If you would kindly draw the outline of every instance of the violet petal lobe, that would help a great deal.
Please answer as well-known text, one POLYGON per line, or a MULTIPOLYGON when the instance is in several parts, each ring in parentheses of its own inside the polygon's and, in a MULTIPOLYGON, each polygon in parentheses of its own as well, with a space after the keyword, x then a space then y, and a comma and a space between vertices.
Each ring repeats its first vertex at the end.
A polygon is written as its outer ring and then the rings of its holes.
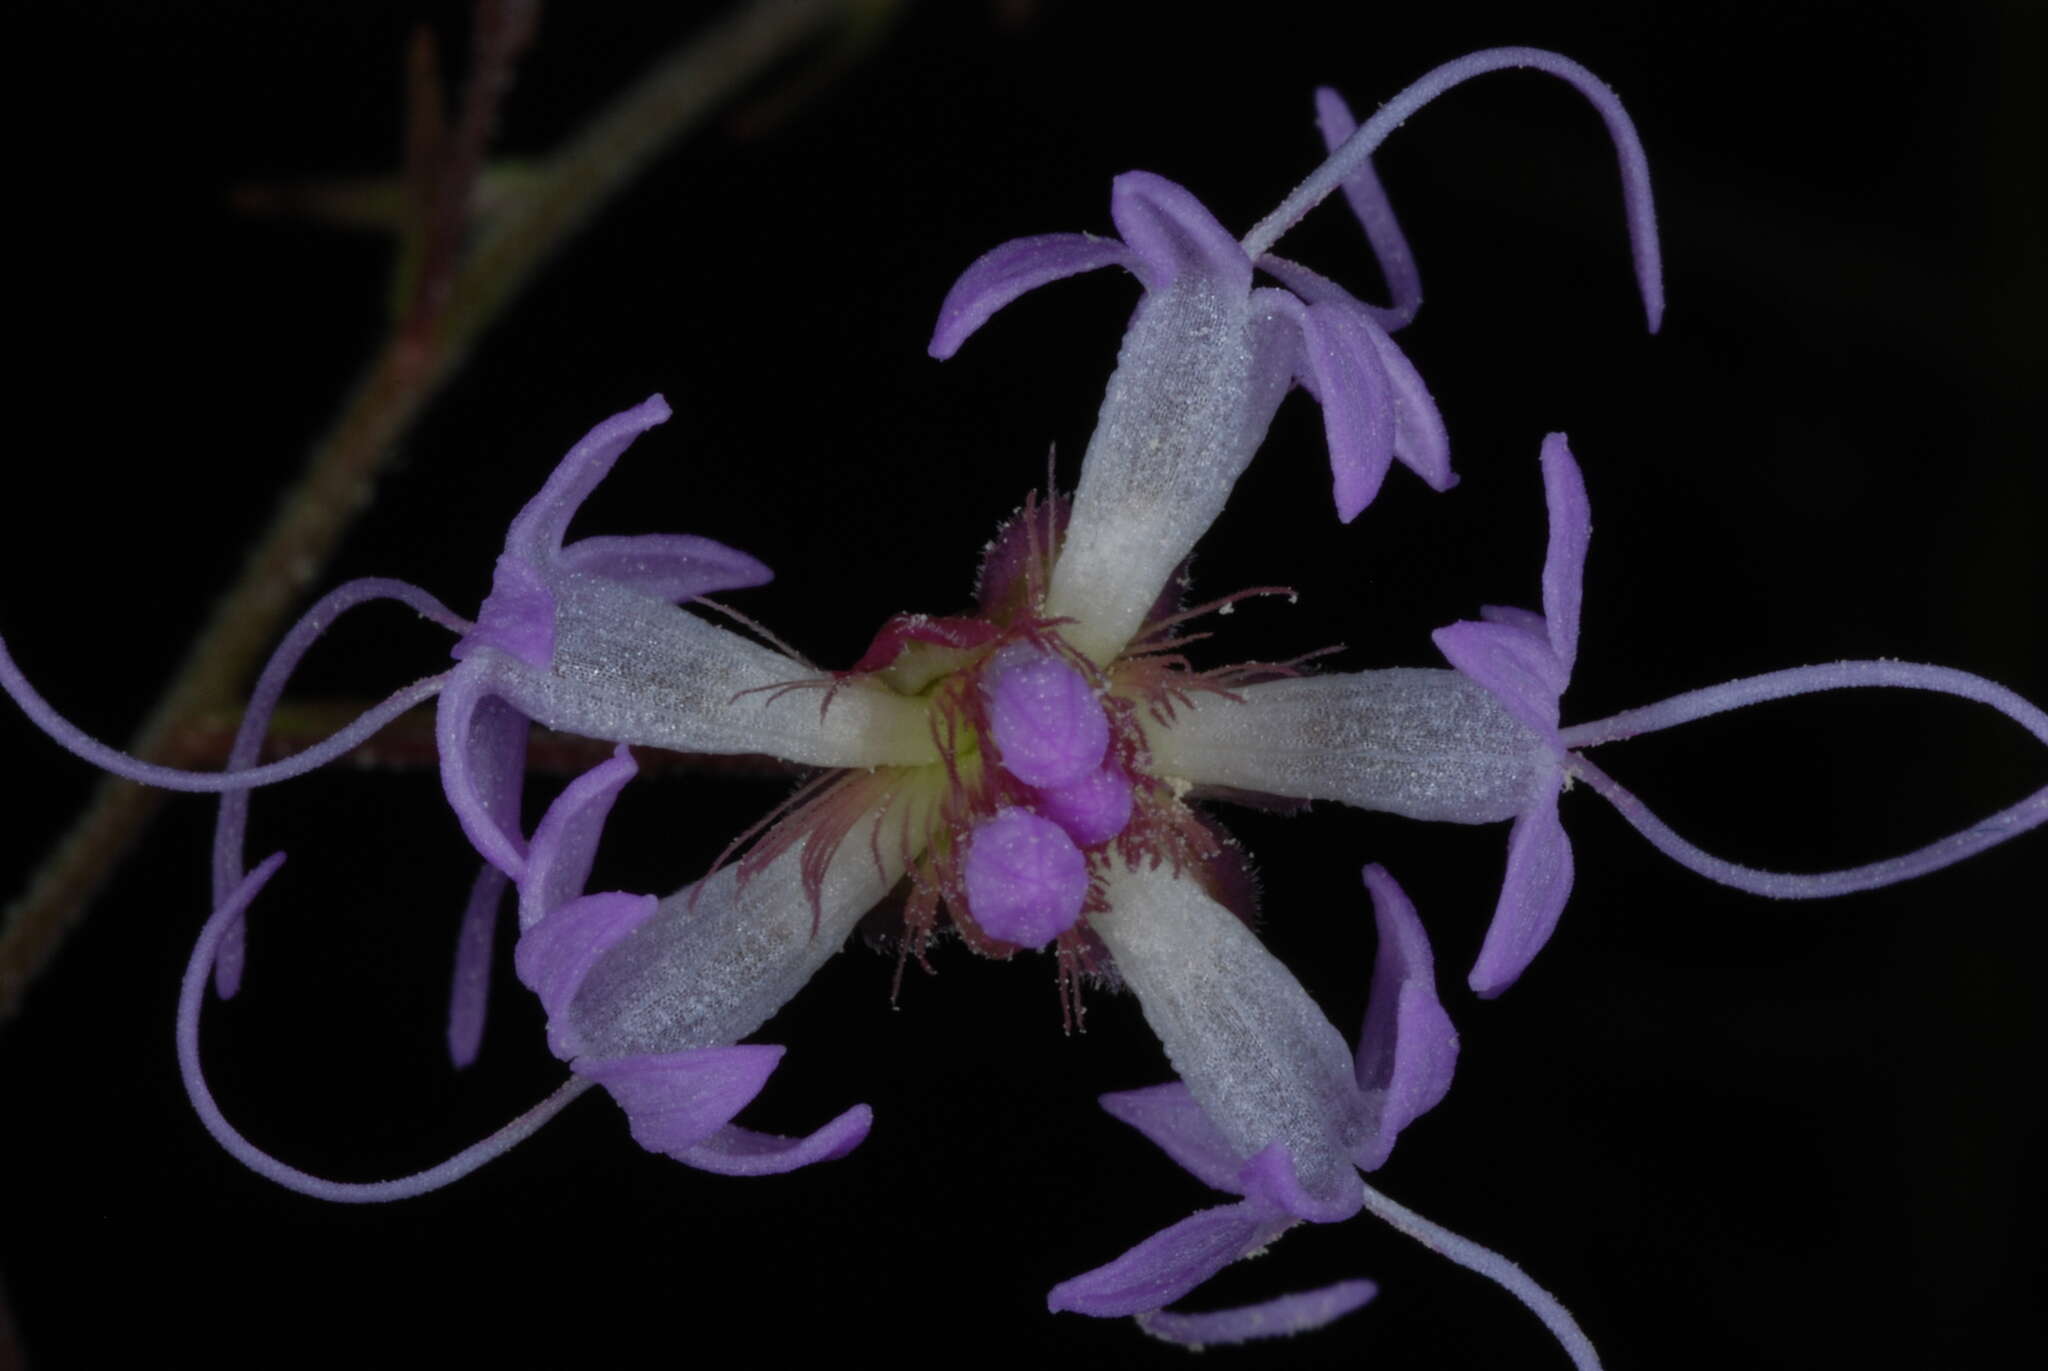
POLYGON ((1394 456, 1434 490, 1442 493, 1456 485, 1459 479, 1451 468, 1448 433, 1440 412, 1421 375, 1403 349, 1383 330, 1368 330, 1386 374, 1395 413, 1394 456))
POLYGON ((579 540, 561 550, 557 563, 562 573, 592 575, 623 584, 639 592, 674 603, 708 595, 766 584, 774 578, 769 567, 747 554, 707 538, 680 534, 650 534, 625 536, 597 536, 579 540))
POLYGON ((686 1161, 689 1150, 727 1125, 734 1115, 757 1095, 785 1052, 781 1046, 748 1044, 574 1063, 577 1073, 601 1083, 627 1113, 633 1139, 648 1150, 686 1161))
POLYGON ((1539 800, 1512 824, 1507 865, 1501 896, 1467 984, 1475 993, 1488 999, 1501 993, 1521 975, 1552 934, 1573 884, 1572 850, 1558 814, 1555 792, 1539 800))
POLYGON ((1591 526, 1589 503, 1582 474, 1569 449, 1564 433, 1546 435, 1540 455, 1548 511, 1549 531, 1542 587, 1543 612, 1547 623, 1550 643, 1567 681, 1574 663, 1579 633, 1583 573, 1590 540, 1591 526))
POLYGON ((545 669, 554 652, 555 600, 542 564, 508 551, 500 554, 494 567, 492 586, 478 613, 476 627, 453 645, 451 656, 464 661, 480 646, 491 646, 535 668, 545 669))
POLYGON ((1191 1349, 1293 1335, 1318 1329, 1370 1302, 1379 1289, 1371 1280, 1340 1281, 1314 1290, 1299 1292, 1236 1308, 1185 1314, 1160 1309, 1135 1315, 1139 1326, 1149 1335, 1191 1349))
POLYGON ((1152 1236, 1105 1265, 1056 1285, 1048 1295, 1048 1308, 1054 1312, 1073 1312, 1099 1317, 1116 1317, 1156 1310, 1181 1297, 1236 1260, 1267 1245, 1296 1221, 1258 1199, 1203 1210, 1152 1236))
POLYGON ((658 394, 639 405, 606 419, 587 433, 557 465, 540 490, 513 519, 494 572, 492 588, 478 616, 476 629, 456 644, 452 655, 464 661, 477 646, 488 644, 537 669, 545 669, 553 653, 554 603, 549 575, 571 518, 637 436, 671 417, 666 401, 658 394))
POLYGON ((1376 1130, 1353 1158, 1362 1169, 1371 1171, 1385 1162, 1401 1129, 1441 1101, 1450 1085, 1458 1054, 1458 1036, 1436 991, 1433 954, 1412 902, 1382 866, 1365 866, 1362 877, 1373 901, 1378 940, 1369 999, 1356 1055, 1356 1077, 1361 1090, 1379 1105, 1376 1130))
POLYGON ((1355 1215, 1363 1207, 1363 1187, 1355 1182, 1318 1196, 1303 1188, 1287 1144, 1277 1141, 1260 1150, 1240 1167, 1237 1189, 1250 1198, 1260 1200, 1297 1219, 1320 1223, 1340 1222, 1355 1215))
POLYGON ((1252 264, 1236 240, 1191 192, 1174 182, 1150 172, 1134 171, 1118 176, 1112 184, 1111 216, 1134 258, 1131 268, 1149 291, 1163 291, 1190 273, 1200 273, 1209 289, 1247 297, 1251 288, 1252 264))
POLYGON ((567 1026, 564 1012, 591 969, 615 946, 656 915, 659 903, 653 895, 608 892, 581 897, 559 907, 523 933, 515 948, 515 966, 521 982, 536 993, 548 1018, 549 1048, 565 1059, 579 1055, 582 1048, 567 1026))
POLYGON ((494 866, 483 862, 474 880, 458 933, 446 1034, 451 1063, 459 1069, 472 1065, 478 1053, 485 1022, 497 912, 509 879, 494 866))
POLYGON ((1503 625, 1517 630, 1540 642, 1550 643, 1550 635, 1547 621, 1542 613, 1518 607, 1494 605, 1482 605, 1480 611, 1480 621, 1503 625))
MULTIPOLYGON (((1341 185, 1343 195, 1364 230, 1393 302, 1391 309, 1367 305, 1385 329, 1396 330, 1414 319, 1422 299, 1422 287, 1413 254, 1370 159, 1365 157, 1341 185)), ((1327 151, 1333 152, 1357 130, 1356 120, 1340 93, 1324 86, 1314 92, 1318 129, 1327 151)))
POLYGON ((1132 253, 1123 243, 1086 234, 1058 233, 1013 239, 998 246, 971 263, 945 296, 928 350, 932 357, 945 361, 993 314, 1025 293, 1056 280, 1113 265, 1135 268, 1132 253))
POLYGON ((1503 623, 1463 620, 1435 631, 1431 637, 1444 656, 1455 668, 1490 691, 1512 717, 1556 746, 1558 725, 1561 666, 1548 643, 1517 626, 1503 623))
POLYGON ((541 490, 521 509, 508 527, 506 553, 541 565, 561 550, 569 521, 639 435, 667 420, 673 412, 659 393, 647 400, 600 423, 575 445, 549 476, 541 490))
POLYGON ((583 895, 593 863, 602 827, 619 792, 637 772, 637 765, 625 747, 621 745, 610 759, 573 780, 553 802, 536 827, 524 875, 519 882, 520 930, 533 928, 557 908, 583 895))
POLYGON ((1341 286, 1305 266, 1271 253, 1258 258, 1256 265, 1286 285, 1291 292, 1309 305, 1341 308, 1352 315, 1360 332, 1371 341, 1377 360, 1385 372, 1386 392, 1394 416, 1393 456, 1440 493, 1458 484, 1450 465, 1448 434, 1437 406, 1416 368, 1383 325, 1371 306, 1355 298, 1341 286))
POLYGON ((519 805, 529 720, 517 709, 489 692, 484 674, 473 663, 455 670, 437 705, 436 738, 444 793, 477 854, 516 881, 524 872, 528 845, 520 830, 519 805))
POLYGON ((837 1159, 850 1153, 868 1134, 874 1117, 868 1104, 856 1104, 808 1135, 794 1138, 758 1132, 730 1123, 690 1147, 679 1159, 696 1168, 727 1175, 752 1176, 784 1173, 818 1162, 837 1159))
POLYGON ((1379 353, 1367 330, 1370 322, 1362 313, 1333 302, 1303 305, 1283 292, 1259 292, 1274 303, 1293 302, 1292 314, 1301 334, 1301 371, 1298 378, 1322 406, 1332 475, 1334 500, 1340 520, 1349 523, 1374 499, 1394 456, 1394 407, 1379 353))
POLYGON ((1185 1083, 1177 1080, 1150 1087, 1104 1094, 1098 1100, 1105 1112, 1141 1132, 1181 1167, 1214 1189, 1241 1194, 1239 1175, 1244 1161, 1189 1092, 1185 1083))

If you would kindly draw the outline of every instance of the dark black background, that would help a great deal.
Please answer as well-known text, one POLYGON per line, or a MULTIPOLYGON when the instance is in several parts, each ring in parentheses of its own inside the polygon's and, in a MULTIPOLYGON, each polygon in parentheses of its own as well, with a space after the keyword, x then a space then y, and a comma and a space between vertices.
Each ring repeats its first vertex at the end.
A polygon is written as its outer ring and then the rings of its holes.
MULTIPOLYGON (((473 608, 506 520, 589 424, 660 389, 678 416, 633 449, 579 527, 700 532, 755 552, 781 575, 738 603, 825 664, 850 662, 889 612, 961 608, 979 547, 1057 449, 1070 482, 1135 291, 1109 272, 1029 296, 942 367, 923 348, 946 285, 978 252, 1019 233, 1107 228, 1109 179, 1136 166, 1181 180, 1242 231, 1315 164, 1309 90, 1335 82, 1363 109, 1462 50, 1521 41, 1561 49, 1609 79, 1638 120, 1657 180, 1672 309, 1653 341, 1633 301, 1611 158, 1597 121, 1565 87, 1534 75, 1491 75, 1417 116, 1378 159, 1422 264, 1428 304, 1403 340, 1444 408, 1464 484, 1440 497, 1401 473, 1354 526, 1331 518, 1316 412, 1294 399, 1196 562, 1201 590, 1284 581, 1303 599, 1236 615, 1231 658, 1348 642, 1348 665, 1436 664, 1426 632, 1489 601, 1533 603, 1542 552, 1537 440, 1566 428, 1586 470, 1596 522, 1572 720, 1735 675, 1846 656, 1943 661, 2044 698, 2037 95, 2021 89, 2043 35, 2026 5, 1800 4, 1255 6, 1219 23, 1179 5, 924 4, 871 59, 795 110, 756 105, 667 157, 539 279, 418 427, 329 575, 395 574, 473 608)), ((207 802, 178 799, 0 1041, 0 1270, 32 1365, 73 1368, 186 1349, 226 1367, 342 1357, 607 1364, 641 1347, 681 1364, 738 1335, 748 1360, 880 1354, 903 1364, 1187 1366, 1125 1324, 1046 1314, 1043 1292, 1212 1198, 1090 1101, 1165 1074, 1133 1005, 1097 996, 1085 1035, 1064 1038, 1046 963, 988 964, 953 946, 890 1007, 886 958, 842 956, 762 1034, 792 1051, 748 1121, 792 1130, 867 1099, 877 1125, 848 1159, 776 1180, 712 1178, 639 1151, 607 1101, 584 1100, 527 1146, 446 1192, 392 1207, 330 1207, 249 1176, 205 1137, 178 1088, 169 1034, 179 968, 204 912, 207 802)), ((1455 1089, 1374 1179, 1409 1205, 1512 1256, 1566 1301, 1614 1368, 1985 1365, 2002 1338, 2040 1339, 2023 1152, 2037 1129, 2041 835, 1896 891, 1792 907, 1717 889, 1661 860, 1590 795, 1566 797, 1580 881, 1555 941, 1505 999, 1480 1004, 1461 987, 1497 887, 1504 835, 1341 812, 1229 816, 1262 874, 1267 937, 1348 1032, 1362 1008, 1372 938, 1356 868, 1381 860, 1408 886, 1434 936, 1465 1049, 1455 1089)), ((378 331, 387 285, 378 241, 231 212, 233 185, 391 166, 404 8, 82 3, 14 15, 10 45, 38 79, 11 89, 11 453, 0 555, 0 630, 59 707, 109 738, 131 729, 378 331)), ((338 771, 261 795, 251 850, 294 854, 254 916, 247 989, 206 1018, 207 1056, 224 1108, 258 1142, 316 1173, 366 1180, 434 1162, 542 1096, 561 1075, 506 965, 480 1065, 457 1077, 439 1053, 448 953, 471 862, 429 776, 338 771)), ((1930 839, 2041 784, 2041 750, 1985 710, 1881 693, 1769 707, 1608 750, 1601 761, 1706 846, 1765 866, 1844 866, 1930 839)), ((1377 1304, 1308 1340, 1207 1354, 1224 1366, 1562 1364, 1538 1325, 1503 1294, 1367 1220, 1290 1237, 1201 1292, 1211 1306, 1357 1274, 1383 1282, 1377 1304)), ((503 146, 537 152, 696 23, 688 6, 558 6, 519 75, 503 146)), ((673 889, 781 792, 778 783, 646 779, 620 804, 599 884, 673 889)), ((14 811, 0 845, 9 890, 88 794, 89 770, 0 717, 14 811)), ((441 636, 378 610, 314 662, 309 690, 373 694, 440 667, 441 636)), ((1380 291, 1353 224, 1324 209, 1284 249, 1372 296, 1380 291)), ((459 47, 459 6, 427 15, 459 47)))

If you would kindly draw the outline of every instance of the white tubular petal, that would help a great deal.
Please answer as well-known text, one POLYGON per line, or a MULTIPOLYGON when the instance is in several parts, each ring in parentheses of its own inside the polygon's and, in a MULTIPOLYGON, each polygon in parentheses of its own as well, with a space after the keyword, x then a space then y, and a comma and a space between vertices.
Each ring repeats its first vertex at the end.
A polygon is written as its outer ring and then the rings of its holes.
POLYGON ((905 850, 901 810, 884 805, 855 822, 828 862, 815 908, 802 886, 803 842, 798 842, 743 882, 735 865, 665 899, 654 916, 605 954, 579 984, 566 1010, 567 1041, 578 1055, 602 1059, 635 1054, 660 1054, 737 1042, 755 1031, 802 988, 827 959, 840 950, 854 926, 899 880, 916 852, 905 850))
POLYGON ((494 661, 491 689, 543 725, 587 737, 701 753, 760 753, 808 765, 850 768, 937 762, 923 703, 869 683, 847 683, 820 714, 826 693, 822 685, 778 692, 782 684, 819 680, 818 672, 682 609, 601 578, 575 576, 557 587, 556 637, 549 671, 539 671, 504 655, 494 661))
POLYGON ((1063 630, 1068 642, 1100 664, 1113 658, 1134 635, 1174 571, 1213 522, 1265 433, 1289 380, 1284 342, 1270 326, 1252 318, 1242 289, 1233 297, 1196 276, 1145 297, 1126 333, 1084 461, 1066 535, 1049 587, 1047 613, 1077 621, 1063 630))
POLYGON ((1330 800, 1424 820, 1481 823, 1510 819, 1526 807, 1533 788, 1548 771, 1548 754, 1535 734, 1508 715, 1489 692, 1453 670, 1391 669, 1274 681, 1236 689, 1242 703, 1198 693, 1192 707, 1177 707, 1173 724, 1151 730, 1150 743, 1157 772, 1198 785, 1225 786, 1292 798, 1330 800))
POLYGON ((1367 1130, 1349 1046, 1291 974, 1232 913, 1202 893, 1192 881, 1159 869, 1142 871, 1125 868, 1107 880, 1108 912, 1090 915, 1090 925, 1108 947, 1181 1080, 1241 1158, 1248 1158, 1278 1140, 1287 1145, 1303 1188, 1320 1199, 1350 1193, 1359 1185, 1348 1155, 1367 1130))

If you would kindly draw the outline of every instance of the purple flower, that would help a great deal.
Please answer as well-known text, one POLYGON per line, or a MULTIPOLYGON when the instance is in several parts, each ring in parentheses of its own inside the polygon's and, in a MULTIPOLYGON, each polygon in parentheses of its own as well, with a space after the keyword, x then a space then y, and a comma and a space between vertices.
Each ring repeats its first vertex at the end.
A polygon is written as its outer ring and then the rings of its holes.
POLYGON ((1436 995, 1431 950, 1412 905, 1383 868, 1368 865, 1363 875, 1374 905, 1380 940, 1364 1028, 1354 1055, 1290 974, 1226 908, 1186 898, 1163 874, 1132 872, 1118 878, 1111 910, 1093 921, 1181 1076, 1169 1084, 1103 1096, 1102 1107, 1143 1133, 1198 1180, 1241 1197, 1237 1203, 1203 1211, 1157 1234, 1112 1263, 1059 1285, 1049 1295, 1050 1308, 1100 1316, 1135 1315, 1155 1335, 1193 1344, 1235 1341, 1316 1326, 1370 1299, 1372 1284, 1357 1280, 1224 1313, 1181 1315, 1162 1311, 1224 1266, 1262 1248, 1296 1222, 1347 1219, 1366 1202, 1353 1168, 1375 1169, 1388 1158, 1400 1129, 1443 1099, 1457 1055, 1457 1036, 1436 995))
POLYGON ((1392 461, 1399 460, 1439 491, 1454 485, 1444 425, 1423 381, 1388 332, 1413 318, 1421 288, 1408 248, 1369 162, 1371 151, 1414 110, 1463 79, 1508 67, 1534 67, 1568 80, 1600 110, 1619 151, 1633 251, 1651 329, 1662 317, 1661 277, 1647 171, 1633 127, 1610 90, 1576 63, 1536 49, 1510 48, 1477 53, 1440 67, 1387 104, 1361 129, 1334 91, 1318 92, 1320 127, 1333 154, 1320 170, 1239 242, 1187 189, 1149 172, 1127 172, 1112 185, 1110 211, 1119 239, 1062 233, 1015 239, 980 257, 957 281, 942 306, 929 351, 944 360, 1002 306, 1042 284, 1106 266, 1123 266, 1145 290, 1124 339, 1083 464, 1082 482, 1045 604, 1049 615, 1077 620, 1066 635, 1077 649, 1100 662, 1116 655, 1145 620, 1160 588, 1219 513, 1291 384, 1299 384, 1322 404, 1337 515, 1348 523, 1372 501, 1392 461), (1358 216, 1394 292, 1394 308, 1370 307, 1319 274, 1270 252, 1271 245, 1321 199, 1341 187, 1358 216), (1288 288, 1253 286, 1257 269, 1288 288))
POLYGON ((685 606, 768 579, 758 561, 684 534, 565 540, 571 518, 633 440, 669 416, 658 395, 594 428, 511 523, 489 595, 473 624, 400 582, 356 581, 323 598, 286 639, 259 682, 225 773, 200 777, 123 759, 58 719, 0 652, 0 682, 59 741, 122 776, 224 796, 215 855, 216 905, 185 972, 178 1019, 179 1060, 200 1117, 235 1157, 296 1190, 353 1202, 432 1190, 503 1152, 581 1092, 603 1086, 642 1146, 712 1172, 764 1174, 843 1155, 865 1136, 871 1115, 857 1104, 799 1138, 762 1134, 737 1123, 784 1051, 750 1039, 894 892, 899 956, 921 960, 942 926, 990 957, 1047 951, 1072 1017, 1084 986, 1117 977, 1135 993, 1177 1079, 1102 1102, 1232 1202, 1192 1216, 1051 1293, 1054 1309, 1136 1317, 1159 1336, 1197 1344, 1302 1330, 1356 1308, 1372 1291, 1355 1280, 1222 1313, 1170 1313, 1165 1306, 1299 1221, 1337 1222, 1363 1208, 1516 1292, 1584 1367, 1593 1354, 1567 1313, 1509 1263, 1429 1224, 1359 1180, 1446 1091, 1457 1051, 1420 921, 1383 868, 1365 868, 1380 935, 1364 1027, 1354 1051, 1255 934, 1232 846, 1189 797, 1223 787, 1464 823, 1512 821, 1507 882, 1473 982, 1493 994, 1519 974, 1553 928, 1572 878, 1556 797, 1583 777, 1680 861, 1769 894, 1829 893, 1915 874, 2043 821, 2044 796, 1910 857, 1817 879, 1748 872, 1689 849, 1574 750, 1775 694, 1870 683, 1946 690, 1993 703, 2048 741, 2048 717, 1985 682, 1935 668, 1851 662, 1732 683, 1596 724, 1561 728, 1589 526, 1581 478, 1560 436, 1542 452, 1552 523, 1541 614, 1496 608, 1437 637, 1456 670, 1406 668, 1308 677, 1297 662, 1196 669, 1179 654, 1192 620, 1239 597, 1183 611, 1174 600, 1178 567, 1221 509, 1293 383, 1322 404, 1339 517, 1354 518, 1398 459, 1441 490, 1451 482, 1443 424, 1389 331, 1413 317, 1420 287, 1367 158, 1389 130, 1455 81, 1520 64, 1559 74, 1589 96, 1615 134, 1644 302, 1654 328, 1662 304, 1642 154, 1611 93, 1573 63, 1528 49, 1499 49, 1441 67, 1357 128, 1334 95, 1319 102, 1331 159, 1243 240, 1233 239, 1184 188, 1142 172, 1118 178, 1110 202, 1120 241, 1065 234, 1013 242, 973 264, 947 299, 931 349, 942 356, 1024 289, 1096 266, 1123 265, 1144 287, 1072 498, 1029 502, 989 549, 972 614, 891 618, 852 668, 829 672, 685 606), (570 1081, 522 1118, 429 1172, 350 1186, 309 1176, 256 1149, 221 1115, 200 1072, 197 1033, 209 972, 224 997, 240 983, 242 918, 281 858, 242 873, 248 793, 339 756, 402 710, 437 695, 441 783, 481 866, 463 922, 449 1017, 449 1051, 462 1064, 476 1053, 497 907, 517 891, 517 974, 544 1007, 548 1047, 570 1065, 570 1081), (696 753, 761 753, 817 771, 794 797, 735 843, 736 859, 668 894, 589 889, 610 808, 637 770, 629 745, 696 753), (404 689, 332 739, 285 762, 256 767, 257 744, 300 656, 340 612, 395 598, 456 632, 455 666, 404 689), (1346 192, 1387 272, 1395 304, 1378 310, 1269 250, 1280 234, 1334 189, 1346 192), (612 757, 569 784, 529 834, 520 820, 527 734, 534 723, 617 745, 612 757))
POLYGON ((1558 814, 1557 801, 1566 779, 1559 729, 1560 699, 1568 684, 1577 651, 1582 575, 1591 527, 1584 482, 1561 433, 1545 438, 1540 458, 1550 517, 1549 546, 1542 577, 1542 614, 1497 606, 1484 607, 1482 621, 1463 621, 1435 632, 1434 640, 1444 657, 1467 678, 1488 690, 1514 720, 1543 742, 1545 762, 1535 765, 1529 795, 1511 826, 1506 876, 1499 904, 1469 979, 1478 994, 1496 995, 1519 976, 1552 933, 1573 881, 1572 853, 1558 814))
POLYGON ((1560 726, 1560 704, 1576 659, 1583 571, 1592 529, 1584 481, 1562 433, 1545 438, 1540 461, 1551 526, 1541 588, 1542 612, 1488 605, 1480 618, 1439 629, 1433 641, 1457 670, 1394 669, 1252 684, 1223 699, 1201 699, 1154 746, 1162 766, 1190 783, 1304 800, 1326 799, 1423 819, 1468 823, 1512 821, 1503 889, 1468 984, 1481 996, 1497 996, 1520 976, 1551 936, 1572 886, 1573 856, 1558 813, 1559 797, 1573 779, 1586 781, 1662 852, 1712 880, 1774 898, 1820 898, 1883 886, 1939 869, 2048 821, 2048 787, 1946 838, 1905 854, 1842 871, 1794 874, 1758 870, 1711 855, 1679 836, 1581 750, 1769 700, 1833 689, 1883 687, 1932 691, 1986 703, 2048 744, 2048 714, 2001 686, 1950 668, 1892 661, 1842 661, 1729 681, 1585 725, 1560 726))

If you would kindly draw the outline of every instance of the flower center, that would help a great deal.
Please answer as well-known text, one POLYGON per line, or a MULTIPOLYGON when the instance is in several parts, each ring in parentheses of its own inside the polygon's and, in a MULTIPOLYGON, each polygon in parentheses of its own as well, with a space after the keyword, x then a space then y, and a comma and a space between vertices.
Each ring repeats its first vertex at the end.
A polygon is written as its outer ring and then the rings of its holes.
POLYGON ((859 684, 925 700, 938 764, 837 774, 800 793, 742 862, 741 873, 800 842, 819 869, 842 840, 901 841, 909 879, 901 917, 898 978, 909 956, 930 971, 925 950, 944 918, 976 952, 1003 959, 1021 948, 1054 950, 1070 1026, 1079 1019, 1078 977, 1106 964, 1107 952, 1088 926, 1089 913, 1104 908, 1101 882, 1113 865, 1167 866, 1198 881, 1218 900, 1249 918, 1251 884, 1236 848, 1191 810, 1174 782, 1153 774, 1145 728, 1167 727, 1195 692, 1229 694, 1230 686, 1266 676, 1294 674, 1291 663, 1197 671, 1178 655, 1180 624, 1243 596, 1182 613, 1163 603, 1123 655, 1099 667, 1064 640, 1061 620, 1044 616, 1044 590, 1059 531, 1057 506, 1032 500, 991 545, 983 563, 977 616, 898 615, 886 622, 853 668, 815 684, 831 693, 859 684))

